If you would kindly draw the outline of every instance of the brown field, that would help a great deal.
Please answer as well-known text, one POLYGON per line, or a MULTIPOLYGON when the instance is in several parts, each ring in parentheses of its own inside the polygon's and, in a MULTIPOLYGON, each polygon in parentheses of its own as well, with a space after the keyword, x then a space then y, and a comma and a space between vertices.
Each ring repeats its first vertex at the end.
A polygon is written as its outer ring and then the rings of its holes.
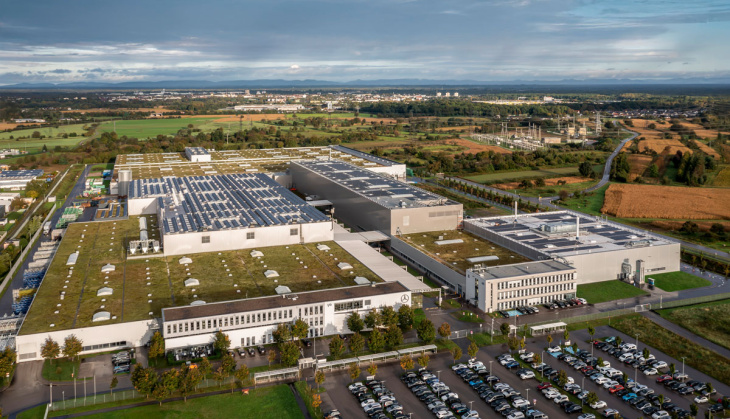
MULTIPOLYGON (((647 147, 652 150, 658 153, 658 154, 667 153, 671 155, 676 154, 677 151, 684 153, 693 151, 684 145, 677 139, 647 139, 645 140, 639 141, 639 151, 643 152, 647 147)), ((624 146, 624 150, 627 150, 631 144, 631 141, 624 146)))
POLYGON ((715 158, 720 158, 720 154, 706 144, 702 142, 697 140, 693 140, 694 142, 698 147, 698 148, 708 155, 709 155, 715 158))
MULTIPOLYGON (((674 231, 680 230, 682 226, 685 221, 657 220, 656 220, 649 223, 653 226, 663 229, 663 230, 674 231)), ((711 226, 716 223, 724 225, 726 231, 730 230, 730 222, 726 221, 700 221, 696 223, 701 231, 706 232, 710 231, 711 226)))
POLYGON ((441 132, 462 131, 467 131, 478 128, 478 126, 474 125, 470 126, 463 126, 443 127, 437 128, 436 130, 441 132))
MULTIPOLYGON (((555 186, 559 183, 557 182, 563 180, 568 184, 581 183, 589 181, 591 179, 575 176, 570 176, 568 177, 564 177, 544 179, 546 186, 555 186)), ((490 186, 500 189, 507 190, 518 189, 520 185, 520 182, 511 182, 507 183, 497 184, 490 186)))
MULTIPOLYGON (((215 123, 232 122, 240 122, 240 115, 183 115, 182 118, 208 118, 215 119, 215 123)), ((285 114, 243 114, 243 122, 257 121, 274 120, 281 119, 285 119, 285 114)))
MULTIPOLYGON (((20 124, 12 123, 0 122, 0 130, 11 130, 17 128, 20 124)), ((26 123, 21 125, 27 126, 38 125, 40 124, 26 123)))
POLYGON ((730 189, 724 189, 677 187, 667 186, 624 184, 611 184, 606 192, 602 212, 622 218, 653 218, 676 219, 726 219, 730 220, 730 189))
POLYGON ((444 144, 442 143, 461 146, 468 149, 464 152, 471 153, 478 153, 483 151, 487 152, 492 151, 496 153, 507 154, 512 153, 509 150, 496 146, 476 143, 465 139, 456 138, 454 139, 449 139, 439 143, 444 144))
MULTIPOLYGON (((693 130, 699 138, 709 138, 713 139, 717 138, 718 133, 719 131, 715 129, 707 129, 701 125, 688 122, 684 121, 680 121, 681 125, 693 130)), ((724 134, 730 134, 726 131, 720 131, 724 134)))
POLYGON ((630 166, 629 181, 632 181, 643 174, 645 170, 649 167, 654 157, 648 155, 636 154, 628 155, 628 159, 630 166))

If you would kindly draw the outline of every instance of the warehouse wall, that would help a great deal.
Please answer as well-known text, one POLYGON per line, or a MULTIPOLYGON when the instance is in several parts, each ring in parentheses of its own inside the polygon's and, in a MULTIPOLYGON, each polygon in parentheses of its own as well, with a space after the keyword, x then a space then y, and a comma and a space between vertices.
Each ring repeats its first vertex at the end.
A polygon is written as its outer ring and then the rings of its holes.
POLYGON ((646 265, 646 274, 672 272, 680 270, 680 244, 676 244, 619 250, 607 252, 601 252, 565 257, 579 271, 578 284, 582 284, 617 279, 621 273, 621 266, 625 259, 628 259, 632 266, 632 272, 635 272, 637 260, 644 260, 646 265))
POLYGON ((465 276, 454 270, 433 259, 429 256, 396 237, 391 236, 389 250, 398 257, 403 260, 430 279, 434 279, 446 285, 448 285, 455 291, 460 293, 464 291, 466 283, 465 276))

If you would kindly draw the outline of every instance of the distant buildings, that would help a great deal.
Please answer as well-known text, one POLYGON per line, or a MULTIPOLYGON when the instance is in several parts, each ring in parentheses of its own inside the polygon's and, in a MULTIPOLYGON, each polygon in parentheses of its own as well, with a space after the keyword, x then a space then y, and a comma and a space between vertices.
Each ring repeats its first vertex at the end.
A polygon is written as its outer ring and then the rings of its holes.
POLYGON ((43 175, 43 170, 39 169, 35 169, 31 170, 7 170, 0 172, 0 189, 19 190, 25 189, 29 182, 43 175))

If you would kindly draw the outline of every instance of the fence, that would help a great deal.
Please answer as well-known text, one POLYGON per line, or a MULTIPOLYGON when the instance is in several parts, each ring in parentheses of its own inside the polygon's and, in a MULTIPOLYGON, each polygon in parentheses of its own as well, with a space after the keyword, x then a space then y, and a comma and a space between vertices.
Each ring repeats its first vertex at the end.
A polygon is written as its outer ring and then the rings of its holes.
POLYGON ((716 294, 704 296, 678 300, 666 301, 661 302, 658 306, 656 303, 652 304, 652 309, 665 308, 671 308, 691 305, 715 301, 727 299, 730 299, 730 293, 722 293, 720 294, 716 294))
MULTIPOLYGON (((121 390, 110 392, 105 389, 103 393, 99 392, 73 398, 73 394, 65 395, 65 391, 61 391, 62 396, 60 400, 55 400, 49 406, 49 411, 52 412, 79 407, 92 406, 116 401, 131 400, 136 399, 145 400, 148 398, 134 389, 121 390)), ((204 379, 197 387, 197 391, 213 387, 227 388, 233 383, 235 383, 235 377, 230 376, 220 382, 212 379, 204 379)), ((51 389, 54 398, 58 397, 58 390, 51 389)), ((89 387, 92 380, 83 380, 85 386, 89 387)), ((86 389, 80 388, 79 392, 86 392, 86 389)), ((78 384, 83 383, 80 380, 78 384)))

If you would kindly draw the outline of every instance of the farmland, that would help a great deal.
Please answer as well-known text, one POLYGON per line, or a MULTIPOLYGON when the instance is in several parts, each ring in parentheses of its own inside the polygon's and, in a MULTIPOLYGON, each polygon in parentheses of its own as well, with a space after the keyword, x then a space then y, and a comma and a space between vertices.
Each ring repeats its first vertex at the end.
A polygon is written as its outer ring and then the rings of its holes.
POLYGON ((730 166, 726 165, 719 172, 715 177, 713 181, 713 186, 724 187, 730 187, 730 166))
POLYGON ((72 125, 64 125, 57 128, 48 127, 40 128, 34 128, 5 132, 0 132, 0 148, 17 148, 26 150, 30 152, 36 151, 40 151, 44 145, 51 149, 57 146, 68 147, 72 147, 87 138, 83 136, 84 130, 84 124, 74 124, 72 125), (44 136, 47 138, 31 138, 36 131, 40 136, 44 136), (72 134, 76 137, 68 137, 72 134), (68 138, 63 138, 65 134, 68 138))
POLYGON ((606 192, 602 212, 621 218, 645 218, 694 219, 730 219, 730 191, 725 189, 700 188, 691 188, 667 186, 623 184, 612 184, 606 192))
POLYGON ((578 167, 562 167, 560 168, 549 168, 534 170, 514 171, 483 174, 464 177, 467 179, 475 182, 487 184, 498 183, 503 183, 533 178, 548 177, 573 176, 578 173, 578 167))
POLYGON ((638 177, 642 176, 645 171, 650 165, 654 157, 647 155, 633 154, 627 157, 631 168, 629 175, 628 181, 632 181, 638 177))

